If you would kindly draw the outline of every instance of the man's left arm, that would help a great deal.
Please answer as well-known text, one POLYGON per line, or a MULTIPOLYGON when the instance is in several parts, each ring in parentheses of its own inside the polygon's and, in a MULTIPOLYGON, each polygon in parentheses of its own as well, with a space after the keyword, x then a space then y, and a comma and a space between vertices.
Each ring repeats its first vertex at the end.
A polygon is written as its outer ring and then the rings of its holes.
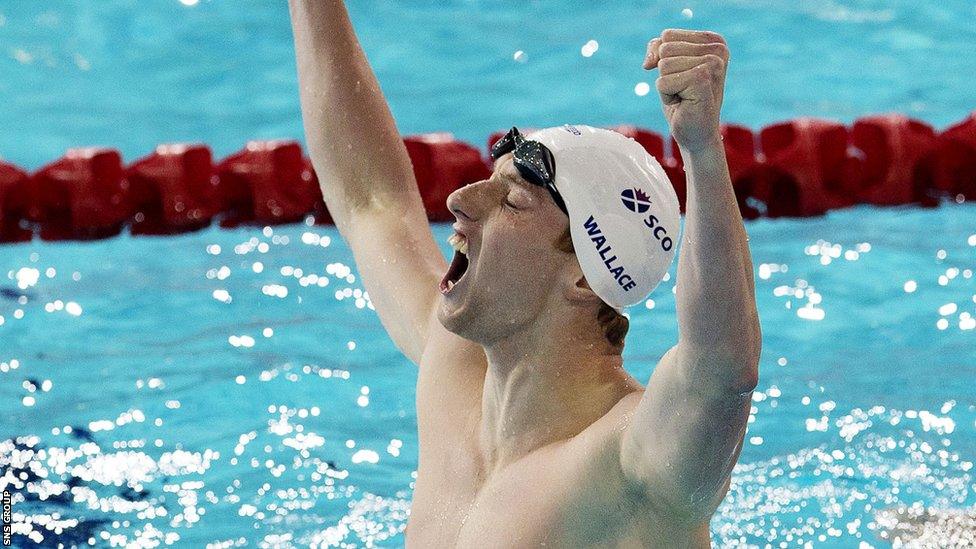
POLYGON ((731 472, 741 449, 751 403, 751 394, 757 383, 761 336, 754 294, 753 268, 747 238, 732 187, 718 125, 728 54, 724 40, 713 32, 669 30, 650 42, 644 67, 661 69, 657 85, 671 132, 680 147, 688 181, 685 220, 678 263, 676 294, 679 340, 660 360, 621 440, 621 465, 627 478, 642 489, 666 513, 695 524, 707 520, 726 493, 731 472))

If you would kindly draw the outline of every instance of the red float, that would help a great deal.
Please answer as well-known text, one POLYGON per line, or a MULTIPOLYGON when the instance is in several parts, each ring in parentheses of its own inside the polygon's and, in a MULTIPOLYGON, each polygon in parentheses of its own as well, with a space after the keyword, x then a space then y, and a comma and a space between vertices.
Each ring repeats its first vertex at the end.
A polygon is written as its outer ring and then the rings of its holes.
MULTIPOLYGON (((220 214, 222 226, 279 224, 299 221, 311 214, 316 224, 333 223, 321 194, 314 169, 296 141, 250 141, 243 150, 214 165, 207 145, 162 145, 124 171, 118 151, 105 148, 76 148, 31 176, 11 164, 0 162, 0 242, 30 241, 34 227, 45 240, 101 238, 117 234, 128 221, 133 234, 170 234, 199 229, 220 214)), ((849 130, 839 123, 806 117, 765 127, 759 135, 762 153, 756 154, 756 137, 749 128, 736 125, 721 126, 728 167, 739 208, 744 218, 821 215, 828 210, 863 202, 877 205, 920 204, 933 207, 941 194, 959 201, 976 196, 976 117, 976 112, 937 136, 930 125, 895 113, 859 118, 849 130)), ((452 221, 445 200, 456 188, 489 177, 492 167, 475 148, 443 132, 403 138, 430 221, 452 221)), ((638 142, 661 163, 676 191, 683 214, 686 206, 686 179, 680 151, 672 139, 668 155, 663 137, 649 130, 623 124, 612 129, 638 142)), ((488 138, 489 149, 506 132, 496 132, 488 138)))
POLYGON ((457 140, 449 133, 433 133, 403 138, 411 161, 425 210, 430 221, 453 221, 454 217, 446 206, 446 201, 451 192, 467 184, 485 179, 490 176, 491 172, 477 149, 466 143, 457 140))
POLYGON ((12 164, 0 161, 0 242, 19 242, 30 241, 32 237, 31 228, 27 225, 28 209, 27 183, 29 179, 28 174, 12 164))
POLYGON ((731 178, 734 181, 753 169, 757 162, 755 137, 751 129, 744 126, 728 124, 722 126, 722 136, 731 178))
POLYGON ((965 199, 971 199, 976 198, 976 111, 959 123, 948 128, 939 136, 938 145, 935 185, 938 190, 955 198, 961 195, 965 199))
POLYGON ((316 183, 308 174, 300 145, 294 140, 279 140, 275 141, 250 141, 243 149, 220 162, 216 169, 218 180, 218 201, 223 215, 220 226, 230 227, 242 224, 271 225, 299 221, 314 209, 316 201, 320 199, 321 193, 316 183))
POLYGON ((131 213, 131 207, 128 201, 128 189, 119 152, 113 149, 91 147, 85 148, 69 149, 64 157, 40 169, 31 179, 29 185, 31 200, 30 217, 40 225, 40 235, 43 240, 90 239, 103 238, 118 234, 131 213))
POLYGON ((934 129, 927 124, 896 114, 863 117, 854 123, 851 132, 852 144, 864 154, 859 162, 857 175, 853 177, 859 189, 857 197, 860 202, 884 206, 920 203, 927 205, 937 204, 934 198, 929 196, 929 187, 933 186, 933 157, 937 140, 934 129))
POLYGON ((753 196, 766 204, 766 215, 770 217, 822 215, 831 209, 849 206, 856 203, 857 188, 851 188, 851 160, 847 153, 848 133, 844 126, 835 122, 809 118, 799 119, 769 126, 761 130, 760 137, 764 160, 757 168, 754 178, 753 196))
POLYGON ((755 178, 753 176, 756 172, 758 164, 756 153, 756 139, 751 129, 738 125, 722 125, 722 131, 723 141, 729 172, 740 213, 744 219, 754 219, 760 216, 761 212, 750 200, 753 196, 755 178))
MULTIPOLYGON (((757 209, 748 203, 748 198, 752 196, 754 179, 754 170, 757 164, 755 149, 755 136, 749 128, 743 126, 724 123, 721 127, 721 133, 731 180, 741 215, 746 219, 758 218, 760 213, 757 209)), ((670 144, 672 155, 665 167, 677 190, 680 185, 679 200, 681 207, 681 213, 685 213, 686 189, 686 177, 679 146, 672 137, 670 144)))
POLYGON ((131 224, 131 234, 172 234, 196 230, 208 226, 217 210, 216 179, 209 146, 195 144, 165 144, 158 146, 153 153, 135 162, 128 168, 127 173, 134 213, 131 224))
POLYGON ((663 163, 665 159, 664 146, 664 139, 661 135, 649 130, 630 125, 621 125, 610 128, 610 129, 635 140, 650 154, 657 159, 659 163, 663 163))

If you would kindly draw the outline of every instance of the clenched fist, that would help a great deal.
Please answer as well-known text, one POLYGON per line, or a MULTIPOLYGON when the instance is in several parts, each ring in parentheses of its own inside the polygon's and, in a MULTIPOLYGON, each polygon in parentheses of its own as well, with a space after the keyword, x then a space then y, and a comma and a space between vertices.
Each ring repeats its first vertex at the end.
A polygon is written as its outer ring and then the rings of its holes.
POLYGON ((647 70, 658 68, 661 72, 656 84, 661 97, 664 114, 669 124, 672 135, 683 151, 696 152, 706 147, 720 144, 719 115, 722 103, 727 64, 729 60, 729 52, 724 39, 715 32, 669 29, 649 42, 643 66, 647 70))

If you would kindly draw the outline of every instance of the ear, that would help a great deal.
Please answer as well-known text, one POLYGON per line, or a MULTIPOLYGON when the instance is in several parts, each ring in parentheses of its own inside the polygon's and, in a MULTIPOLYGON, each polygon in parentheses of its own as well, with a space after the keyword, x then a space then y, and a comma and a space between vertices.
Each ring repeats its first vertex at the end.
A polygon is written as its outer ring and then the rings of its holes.
POLYGON ((577 268, 573 274, 567 278, 564 287, 564 297, 571 303, 578 306, 591 306, 600 304, 602 301, 591 288, 580 270, 577 268))

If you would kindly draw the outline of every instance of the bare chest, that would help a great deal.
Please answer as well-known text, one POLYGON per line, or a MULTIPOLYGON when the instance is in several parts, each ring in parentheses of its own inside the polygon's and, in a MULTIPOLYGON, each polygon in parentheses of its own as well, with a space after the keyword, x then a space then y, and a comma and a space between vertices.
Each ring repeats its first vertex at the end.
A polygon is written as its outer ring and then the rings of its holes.
POLYGON ((538 478, 524 477, 503 482, 493 481, 475 493, 453 490, 446 479, 429 479, 430 487, 424 488, 419 478, 408 527, 408 546, 413 547, 516 547, 563 546, 569 539, 570 529, 583 518, 572 518, 582 513, 562 495, 569 487, 564 483, 545 482, 538 478))
POLYGON ((444 344, 424 357, 417 387, 417 403, 420 446, 420 463, 406 535, 407 548, 617 547, 707 547, 707 523, 698 533, 675 527, 657 516, 646 499, 627 486, 620 468, 617 436, 621 431, 621 419, 639 400, 641 393, 635 393, 583 433, 565 442, 544 447, 496 471, 486 472, 477 438, 486 365, 481 350, 444 344))
POLYGON ((491 548, 532 547, 617 547, 681 546, 687 543, 671 543, 687 538, 688 532, 669 532, 639 496, 627 493, 627 489, 612 471, 583 474, 570 462, 544 453, 509 467, 479 485, 479 478, 421 473, 418 478, 407 533, 407 547, 468 547, 491 548))

